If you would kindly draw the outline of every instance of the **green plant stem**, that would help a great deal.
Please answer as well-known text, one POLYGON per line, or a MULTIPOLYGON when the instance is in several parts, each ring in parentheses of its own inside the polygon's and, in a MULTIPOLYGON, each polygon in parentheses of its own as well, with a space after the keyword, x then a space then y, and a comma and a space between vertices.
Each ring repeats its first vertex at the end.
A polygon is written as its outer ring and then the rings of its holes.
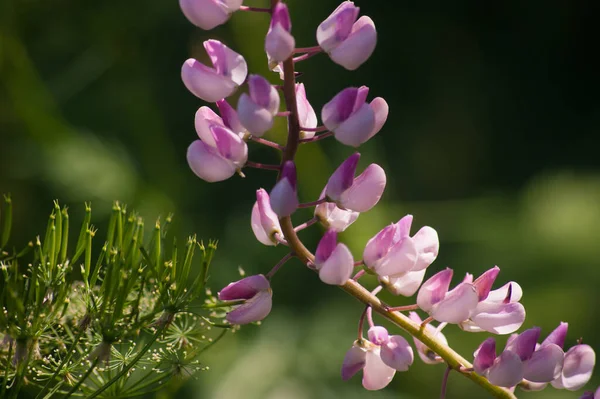
POLYGON ((107 382, 100 388, 87 398, 92 399, 99 395, 115 383, 133 367, 145 354, 152 346, 158 338, 167 327, 168 323, 164 323, 164 324, 158 327, 155 333, 149 341, 140 351, 133 359, 128 365, 124 365, 123 369, 107 382))
MULTIPOLYGON (((442 358, 451 369, 459 370, 473 367, 470 363, 448 346, 443 344, 424 328, 399 312, 390 311, 388 306, 354 280, 349 280, 340 288, 364 304, 369 306, 375 311, 419 340, 442 358)), ((288 161, 293 161, 299 144, 300 136, 300 129, 295 91, 295 84, 294 63, 292 57, 283 62, 284 79, 283 90, 287 108, 289 112, 288 121, 288 138, 282 158, 281 165, 288 161)), ((290 217, 282 217, 280 221, 283 234, 290 248, 301 261, 305 264, 314 263, 314 256, 304 245, 296 234, 290 217)), ((460 372, 465 376, 485 389, 497 398, 516 399, 515 395, 503 388, 493 385, 485 378, 473 372, 460 372)), ((272 0, 272 8, 278 0, 272 0)))

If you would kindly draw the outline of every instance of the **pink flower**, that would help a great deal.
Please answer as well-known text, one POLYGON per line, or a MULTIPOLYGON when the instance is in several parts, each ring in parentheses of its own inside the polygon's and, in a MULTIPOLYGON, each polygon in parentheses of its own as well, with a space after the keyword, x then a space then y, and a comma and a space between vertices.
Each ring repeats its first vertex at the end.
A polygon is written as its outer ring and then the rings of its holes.
POLYGON ((325 193, 328 199, 334 202, 341 208, 359 212, 365 212, 375 206, 381 197, 385 188, 386 180, 385 172, 379 165, 373 164, 369 165, 362 174, 355 178, 354 176, 360 155, 359 153, 355 153, 342 163, 331 176, 325 188, 325 193))
POLYGON ((382 389, 390 383, 394 376, 396 371, 406 371, 413 362, 414 358, 412 349, 408 343, 403 337, 395 335, 389 336, 385 328, 378 326, 374 326, 369 329, 369 339, 355 342, 351 349, 347 352, 342 365, 342 379, 345 381, 349 379, 359 371, 362 370, 363 374, 362 384, 365 389, 372 390, 377 390, 382 389))
POLYGON ((315 268, 318 270, 320 279, 326 284, 335 285, 343 285, 351 276, 354 265, 354 261, 351 253, 347 246, 341 243, 337 243, 337 233, 333 230, 328 230, 319 242, 315 255, 315 268))
POLYGON ((350 146, 357 147, 368 140, 379 132, 387 119, 389 108, 384 99, 380 98, 375 98, 369 105, 366 101, 369 89, 365 85, 359 88, 351 87, 343 90, 339 93, 329 102, 323 107, 321 117, 325 126, 334 133, 335 138, 342 143, 350 146))
POLYGON ((202 179, 208 182, 212 182, 221 181, 229 178, 246 163, 248 154, 247 145, 239 136, 219 123, 218 117, 209 108, 201 109, 197 112, 205 114, 210 118, 217 117, 206 121, 202 122, 197 130, 198 135, 201 139, 195 141, 188 147, 187 154, 188 163, 193 172, 202 179))
POLYGON ((294 163, 291 161, 287 161, 283 166, 281 173, 281 177, 272 190, 270 194, 270 201, 271 207, 277 216, 280 217, 290 216, 299 207, 296 185, 296 169, 294 163))
MULTIPOLYGON (((316 114, 313 108, 307 98, 305 88, 303 83, 297 83, 295 89, 296 87, 296 97, 298 112, 299 121, 302 128, 308 128, 312 129, 316 128, 318 123, 316 114)), ((311 138, 315 136, 315 132, 301 131, 302 138, 311 138)))
POLYGON ((407 215, 396 223, 388 226, 382 230, 368 242, 363 253, 363 258, 365 265, 375 272, 380 278, 384 278, 386 284, 392 286, 397 285, 397 290, 404 291, 400 285, 406 284, 411 286, 405 292, 412 296, 418 288, 424 276, 424 271, 436 258, 439 251, 439 241, 437 233, 433 228, 426 226, 420 229, 412 238, 409 234, 412 222, 412 215, 407 215))
POLYGON ((205 30, 209 30, 226 22, 232 13, 238 10, 242 4, 243 0, 179 0, 180 6, 187 19, 195 25, 205 30))
POLYGON ((338 64, 349 70, 355 70, 370 57, 374 50, 377 40, 377 34, 373 21, 365 15, 357 20, 359 8, 354 6, 354 3, 350 1, 345 1, 324 21, 320 24, 317 30, 317 40, 322 49, 327 52, 333 61, 338 64))
POLYGON ((273 126, 273 119, 279 109, 280 99, 276 89, 264 78, 258 75, 250 75, 248 79, 249 90, 249 94, 244 93, 240 96, 237 109, 239 118, 243 126, 254 136, 260 137, 273 126))
POLYGON ((553 387, 561 389, 573 390, 578 390, 588 383, 591 378, 595 364, 596 357, 594 350, 588 345, 580 344, 572 347, 567 351, 564 357, 564 365, 561 374, 551 383, 553 387))
POLYGON ((335 203, 329 202, 325 202, 316 206, 315 211, 315 215, 324 226, 337 232, 342 232, 357 219, 360 214, 361 213, 350 210, 339 208, 335 203))
POLYGON ((274 246, 278 244, 278 240, 274 237, 277 235, 281 236, 282 232, 278 218, 274 211, 271 209, 269 194, 263 189, 259 189, 256 194, 257 200, 253 207, 251 217, 251 227, 258 241, 265 245, 274 246))
POLYGON ((208 67, 194 59, 188 59, 184 64, 182 68, 182 80, 186 87, 191 93, 208 102, 214 102, 230 95, 245 81, 248 71, 246 62, 243 57, 220 42, 216 40, 208 40, 204 42, 204 46, 208 54, 213 65, 213 68, 208 67))
POLYGON ((291 22, 287 6, 279 1, 273 10, 270 26, 265 41, 265 50, 269 59, 269 63, 277 63, 282 62, 291 56, 295 47, 295 42, 294 38, 291 34, 291 22))
POLYGON ((270 313, 272 306, 272 293, 269 281, 261 274, 244 278, 236 282, 231 283, 220 291, 218 295, 219 300, 226 301, 230 301, 245 300, 245 302, 239 305, 235 305, 233 310, 226 314, 226 319, 232 324, 246 324, 262 320, 270 313))

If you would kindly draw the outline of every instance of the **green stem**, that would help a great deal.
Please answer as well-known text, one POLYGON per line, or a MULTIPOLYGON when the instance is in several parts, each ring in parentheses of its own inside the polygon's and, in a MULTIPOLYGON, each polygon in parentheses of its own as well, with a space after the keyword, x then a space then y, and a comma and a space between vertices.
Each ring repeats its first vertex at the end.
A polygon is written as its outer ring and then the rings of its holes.
POLYGON ((115 383, 133 367, 145 354, 152 346, 158 338, 167 327, 168 323, 166 323, 158 327, 156 332, 149 341, 132 360, 128 365, 124 365, 123 369, 90 396, 89 395, 88 399, 93 399, 99 395, 115 383))
MULTIPOLYGON (((427 346, 445 360, 450 368, 458 370, 462 368, 472 368, 471 364, 448 346, 442 343, 431 333, 399 312, 390 311, 388 306, 354 280, 349 280, 340 288, 384 317, 404 330, 427 346)), ((292 57, 283 62, 284 81, 283 90, 287 108, 289 112, 288 121, 288 138, 282 158, 281 165, 288 161, 293 161, 299 144, 300 136, 300 129, 295 91, 295 84, 294 63, 292 57)), ((305 264, 314 262, 314 256, 304 245, 296 234, 290 217, 284 217, 279 220, 283 234, 290 248, 301 261, 305 264)), ((461 374, 483 387, 496 398, 515 399, 515 395, 505 389, 493 385, 485 378, 473 372, 463 372, 461 374)), ((272 0, 272 5, 276 4, 276 0, 272 0)))
POLYGON ((79 388, 89 376, 92 373, 96 366, 99 361, 99 358, 96 358, 92 363, 89 368, 86 372, 72 388, 66 395, 63 399, 67 399, 68 398, 78 390, 79 388))

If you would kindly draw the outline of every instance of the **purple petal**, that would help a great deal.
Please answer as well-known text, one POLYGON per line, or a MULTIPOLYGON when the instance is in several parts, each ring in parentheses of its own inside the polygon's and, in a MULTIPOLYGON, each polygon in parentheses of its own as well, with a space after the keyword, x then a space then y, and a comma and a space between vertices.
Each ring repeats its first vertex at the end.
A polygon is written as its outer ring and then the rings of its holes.
POLYGON ((245 133, 245 129, 246 130, 239 120, 236 110, 225 100, 223 99, 216 102, 220 115, 221 115, 223 124, 235 133, 241 136, 245 133))
POLYGON ((347 352, 344 358, 342 367, 341 372, 342 380, 347 381, 360 370, 364 367, 366 360, 366 355, 367 351, 363 348, 355 344, 347 351, 347 352))
POLYGON ((553 344, 557 345, 561 348, 563 348, 567 333, 568 327, 568 323, 561 322, 557 328, 550 333, 546 339, 542 342, 541 347, 549 344, 553 344))
POLYGON ((229 77, 218 74, 217 71, 202 64, 194 59, 188 59, 182 66, 181 76, 184 84, 191 93, 207 102, 214 102, 230 95, 237 89, 237 86, 229 77))
POLYGON ((356 97, 359 89, 354 87, 349 87, 340 92, 331 100, 323 106, 321 113, 321 118, 324 124, 329 130, 334 131, 342 123, 349 118, 353 111, 355 104, 356 97))
POLYGON ((494 365, 488 369, 487 378, 493 384, 502 387, 512 387, 518 384, 522 380, 524 367, 518 355, 510 351, 504 351, 497 359, 494 365))
POLYGON ((366 16, 363 16, 356 21, 353 27, 352 32, 348 38, 335 48, 329 52, 331 59, 336 63, 342 66, 348 70, 355 70, 369 58, 374 51, 377 41, 377 33, 372 19, 366 16))
POLYGON ((375 124, 375 114, 369 105, 365 103, 355 112, 345 120, 338 125, 335 129, 331 129, 334 133, 334 137, 343 144, 354 147, 358 147, 369 139, 369 135, 375 124))
POLYGON ((353 25, 358 17, 359 12, 359 8, 355 6, 353 2, 349 1, 344 1, 331 15, 318 26, 316 35, 318 43, 322 47, 324 51, 328 52, 336 46, 348 36, 352 30, 353 25))
POLYGON ((255 296, 259 291, 265 291, 270 289, 270 284, 264 275, 260 274, 247 277, 235 282, 231 283, 222 289, 218 294, 219 300, 227 301, 234 300, 240 300, 244 299, 247 300, 255 296))
POLYGON ((255 103, 246 93, 243 93, 238 100, 237 110, 239 119, 242 124, 253 136, 260 137, 266 132, 272 128, 274 116, 271 112, 255 103))
POLYGON ((513 340, 507 345, 506 350, 512 351, 518 355, 522 361, 528 360, 532 355, 535 350, 537 342, 540 336, 541 328, 535 327, 530 329, 526 330, 517 336, 517 338, 513 340))
POLYGON ((471 316, 471 320, 481 329, 492 333, 501 335, 513 333, 519 329, 525 320, 526 315, 525 308, 520 303, 516 302, 507 304, 497 303, 492 303, 480 302, 471 316))
POLYGON ((248 155, 247 143, 239 137, 239 136, 223 126, 212 125, 210 129, 219 154, 224 158, 232 162, 237 168, 241 168, 246 163, 248 155))
POLYGON ((413 241, 411 237, 406 237, 399 242, 393 245, 392 247, 383 259, 377 265, 373 270, 380 276, 394 276, 403 274, 412 271, 416 263, 417 259, 418 253, 413 241))
POLYGON ((195 115, 195 129, 197 133, 199 138, 206 144, 212 147, 217 147, 213 137, 212 133, 209 128, 212 126, 224 126, 223 120, 216 114, 213 110, 206 106, 201 106, 197 111, 195 115))
POLYGON ((413 271, 425 270, 437 258, 439 251, 439 239, 436 230, 428 226, 423 226, 412 238, 418 253, 418 257, 415 265, 413 271))
POLYGON ((475 372, 482 375, 488 369, 493 366, 494 362, 496 358, 496 343, 494 338, 488 338, 482 343, 475 353, 473 365, 475 372))
POLYGON ((360 214, 354 211, 339 208, 335 203, 330 202, 326 202, 318 205, 315 209, 315 214, 319 219, 319 220, 326 228, 334 230, 337 232, 342 232, 356 220, 360 214))
POLYGON ((362 384, 365 389, 370 390, 377 390, 382 389, 390 383, 395 374, 395 370, 384 363, 383 362, 380 356, 380 350, 377 346, 375 349, 369 349, 367 352, 365 365, 363 369, 363 377, 362 384))
POLYGON ((350 188, 342 193, 339 200, 339 204, 344 208, 360 212, 365 212, 369 210, 377 204, 383 193, 386 185, 386 177, 385 172, 378 164, 370 164, 361 175, 354 179, 354 182, 350 188))
POLYGON ((343 285, 351 277, 354 266, 354 260, 350 251, 346 245, 338 243, 331 255, 324 263, 317 267, 319 271, 319 277, 324 283, 332 285, 343 285))
POLYGON ((389 107, 387 103, 384 99, 380 97, 376 97, 371 101, 370 106, 374 113, 375 119, 374 125, 367 138, 368 139, 372 138, 375 135, 381 130, 387 119, 389 112, 389 107))
POLYGON ((333 230, 328 230, 323 236, 320 241, 317 247, 315 254, 315 263, 318 265, 324 263, 330 257, 334 250, 337 245, 337 233, 333 230))
POLYGON ((479 297, 479 301, 485 300, 489 294, 492 286, 500 270, 499 266, 494 266, 494 268, 488 270, 481 275, 474 283, 479 297))
POLYGON ((291 161, 287 161, 283 167, 280 180, 276 184, 272 190, 270 196, 271 209, 280 217, 290 216, 297 209, 299 204, 296 188, 296 169, 294 163, 291 161))
POLYGON ((190 22, 204 30, 209 30, 226 22, 229 18, 231 12, 235 11, 224 6, 221 2, 217 2, 212 0, 178 0, 183 13, 190 22))
POLYGON ((366 266, 373 269, 378 265, 380 260, 387 255, 393 244, 395 243, 394 238, 398 229, 397 224, 391 224, 384 228, 368 241, 363 252, 363 260, 366 266))
POLYGON ((270 82, 260 75, 250 75, 248 79, 249 94, 253 102, 259 106, 269 111, 271 115, 275 115, 279 111, 280 99, 277 90, 272 86, 270 82))
POLYGON ((354 182, 354 177, 357 165, 360 158, 360 153, 354 153, 339 166, 330 177, 326 186, 325 195, 335 201, 339 200, 343 192, 350 188, 354 182))
POLYGON ((261 223, 261 218, 258 203, 256 201, 252 209, 251 218, 251 227, 258 241, 265 245, 272 246, 276 245, 276 242, 271 239, 271 238, 264 229, 261 223))
POLYGON ((237 324, 239 325, 246 324, 262 320, 270 313, 272 306, 272 294, 270 290, 266 290, 259 292, 253 297, 241 305, 238 306, 226 315, 226 319, 232 324, 237 324))
POLYGON ((564 388, 568 390, 577 390, 583 387, 590 380, 595 364, 595 352, 589 345, 579 344, 581 345, 576 345, 569 349, 565 355, 562 375, 556 380, 552 382, 552 385, 557 388, 564 388))
POLYGON ((431 310, 432 306, 441 301, 445 296, 447 294, 453 273, 453 269, 446 268, 428 279, 421 287, 417 296, 417 303, 418 307, 428 313, 431 310))
POLYGON ((195 174, 202 179, 208 182, 214 182, 226 180, 235 174, 236 166, 230 161, 222 157, 215 148, 211 147, 200 140, 196 140, 188 147, 187 154, 187 160, 190 167, 195 174))
POLYGON ((414 361, 414 356, 413 349, 404 337, 396 335, 392 335, 381 347, 381 359, 386 365, 398 371, 407 371, 414 361))
POLYGON ((376 345, 380 346, 384 344, 388 341, 389 335, 387 329, 381 326, 374 326, 368 329, 368 337, 369 341, 376 345))
POLYGON ((524 378, 530 381, 538 383, 548 383, 558 378, 561 374, 565 355, 563 351, 558 345, 553 344, 549 344, 534 352, 530 359, 525 362, 524 374, 524 378))
POLYGON ((280 25, 276 25, 270 29, 265 38, 265 49, 270 61, 276 63, 284 61, 292 55, 295 47, 295 39, 291 34, 280 25))
POLYGON ((284 29, 289 32, 291 31, 291 21, 288 8, 286 4, 281 2, 278 2, 273 10, 272 9, 272 14, 270 26, 272 27, 278 25, 284 29))
POLYGON ((211 40, 204 41, 203 45, 217 72, 221 75, 227 77, 237 86, 241 85, 246 79, 248 71, 245 59, 239 54, 217 40, 211 40))

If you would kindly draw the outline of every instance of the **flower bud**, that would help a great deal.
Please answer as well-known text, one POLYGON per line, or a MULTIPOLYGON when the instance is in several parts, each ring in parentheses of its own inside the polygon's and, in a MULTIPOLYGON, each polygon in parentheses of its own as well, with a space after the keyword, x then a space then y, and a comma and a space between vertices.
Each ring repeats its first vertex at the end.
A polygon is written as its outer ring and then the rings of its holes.
POLYGON ((291 22, 287 6, 284 3, 278 2, 272 12, 271 22, 265 41, 265 50, 269 59, 269 63, 276 63, 283 62, 292 55, 295 47, 295 42, 294 38, 291 34, 291 22))
POLYGON ((354 261, 351 253, 347 246, 341 243, 337 243, 337 233, 333 230, 328 230, 320 241, 315 254, 315 266, 319 273, 319 277, 324 283, 334 285, 343 285, 351 276, 354 265, 354 261))
POLYGON ((273 126, 273 119, 279 110, 280 100, 277 90, 264 78, 258 75, 250 75, 248 79, 249 94, 244 93, 240 96, 237 109, 239 119, 242 124, 252 135, 260 137, 273 126))
MULTIPOLYGON (((302 128, 308 128, 312 129, 316 128, 318 123, 316 114, 313 108, 307 98, 305 88, 303 83, 297 83, 295 87, 296 93, 296 97, 298 112, 299 123, 302 128)), ((301 131, 302 138, 306 139, 314 137, 315 132, 301 131)))
POLYGON ((316 206, 315 211, 315 215, 324 226, 337 232, 342 232, 357 219, 360 214, 359 212, 339 208, 335 203, 329 202, 325 202, 316 206))
POLYGON ((366 212, 376 205, 384 191, 386 182, 386 178, 385 173, 379 165, 373 164, 369 165, 362 174, 355 178, 354 175, 360 154, 355 153, 342 163, 338 168, 331 176, 327 184, 325 191, 327 197, 336 203, 339 207, 359 212, 366 212))
POLYGON ((299 204, 298 199, 296 185, 296 169, 294 163, 291 161, 287 161, 283 166, 280 179, 273 188, 270 194, 270 201, 271 207, 277 216, 280 217, 290 216, 297 209, 299 204))
POLYGON ((274 238, 276 234, 282 234, 278 218, 274 211, 271 208, 269 194, 263 189, 259 189, 257 192, 257 200, 253 207, 251 217, 251 227, 258 241, 265 245, 274 246, 279 242, 274 238))
POLYGON ((180 6, 187 19, 195 25, 205 30, 209 30, 226 22, 232 13, 238 10, 242 4, 243 0, 179 0, 180 6))
POLYGON ((248 71, 245 59, 239 54, 235 52, 217 40, 208 40, 204 42, 204 46, 208 54, 213 65, 212 69, 194 59, 188 59, 184 64, 182 68, 182 80, 187 89, 193 94, 207 102, 215 102, 230 95, 245 81, 248 71))
POLYGON ((376 345, 380 346, 384 344, 388 341, 389 337, 388 330, 381 326, 374 326, 369 328, 368 333, 368 337, 369 341, 376 345))
POLYGON ((376 98, 369 105, 366 101, 369 89, 365 85, 359 88, 351 87, 343 90, 339 93, 329 102, 323 107, 321 117, 325 126, 334 133, 335 138, 342 143, 350 146, 357 147, 375 135, 381 129, 387 118, 388 112, 388 104, 381 98, 376 98))
POLYGON ((269 282, 263 274, 246 277, 236 282, 231 283, 220 291, 218 295, 219 300, 225 301, 246 300, 242 304, 234 306, 233 310, 226 314, 226 319, 232 324, 246 324, 262 320, 270 313, 272 305, 272 293, 269 282))
POLYGON ((196 140, 188 147, 187 156, 188 163, 193 172, 202 179, 208 182, 213 182, 225 180, 232 176, 240 168, 247 162, 247 145, 240 137, 232 132, 227 128, 216 125, 211 125, 206 131, 198 132, 204 140, 196 140))
POLYGON ((374 51, 377 39, 377 33, 373 22, 369 17, 363 16, 357 20, 359 9, 350 1, 345 1, 324 21, 320 24, 317 30, 317 40, 322 49, 327 52, 333 61, 338 64, 349 70, 357 69, 360 65, 366 61, 374 51))

